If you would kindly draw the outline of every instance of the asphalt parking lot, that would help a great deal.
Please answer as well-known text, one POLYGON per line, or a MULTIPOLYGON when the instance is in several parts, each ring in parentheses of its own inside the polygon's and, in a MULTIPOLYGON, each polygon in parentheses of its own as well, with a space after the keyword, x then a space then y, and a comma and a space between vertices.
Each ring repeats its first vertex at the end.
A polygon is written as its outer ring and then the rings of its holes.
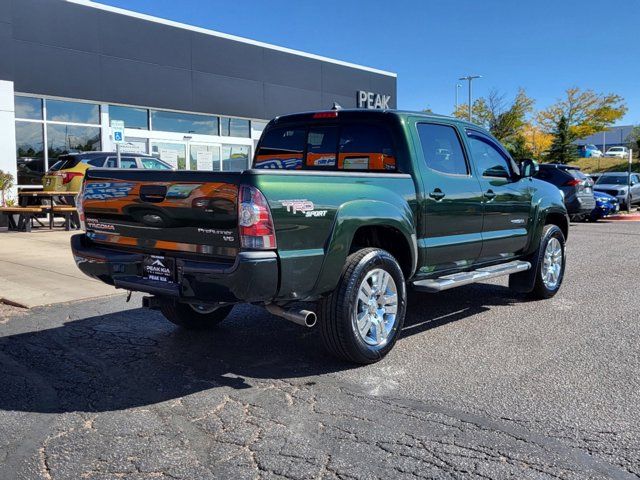
POLYGON ((159 314, 138 308, 139 296, 127 304, 122 296, 23 311, 0 307, 0 478, 85 479, 334 478, 534 478, 539 479, 640 478, 640 295, 640 221, 573 225, 569 239, 567 276, 559 296, 544 302, 530 302, 506 289, 506 279, 465 287, 436 295, 412 294, 404 336, 385 360, 373 366, 355 368, 328 358, 318 344, 316 332, 292 325, 251 306, 239 307, 214 333, 183 332, 164 320, 159 314))

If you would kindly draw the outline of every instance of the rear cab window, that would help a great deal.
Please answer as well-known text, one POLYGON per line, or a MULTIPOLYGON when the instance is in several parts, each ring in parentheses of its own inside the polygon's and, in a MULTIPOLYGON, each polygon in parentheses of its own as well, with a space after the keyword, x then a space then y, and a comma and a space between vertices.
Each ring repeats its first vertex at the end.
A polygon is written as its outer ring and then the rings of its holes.
POLYGON ((396 155, 391 133, 386 125, 366 122, 349 121, 344 123, 299 125, 269 128, 264 134, 258 146, 253 168, 264 169, 284 169, 368 171, 393 172, 397 171, 396 155))

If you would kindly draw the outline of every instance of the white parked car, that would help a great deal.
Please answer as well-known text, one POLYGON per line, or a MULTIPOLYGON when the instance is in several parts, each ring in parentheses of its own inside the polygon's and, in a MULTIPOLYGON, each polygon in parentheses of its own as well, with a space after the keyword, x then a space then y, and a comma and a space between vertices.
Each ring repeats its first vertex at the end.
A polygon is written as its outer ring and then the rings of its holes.
POLYGON ((612 147, 607 150, 605 154, 606 157, 628 158, 629 152, 629 151, 627 147, 616 146, 618 147, 612 147))

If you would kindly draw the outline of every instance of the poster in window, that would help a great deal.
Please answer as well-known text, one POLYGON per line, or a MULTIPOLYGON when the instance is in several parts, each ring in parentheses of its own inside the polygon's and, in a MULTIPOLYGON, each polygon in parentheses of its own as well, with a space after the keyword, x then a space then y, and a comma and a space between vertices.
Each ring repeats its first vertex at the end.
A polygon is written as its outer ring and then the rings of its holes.
POLYGON ((196 165, 197 170, 213 171, 213 152, 205 151, 198 151, 196 154, 196 165))

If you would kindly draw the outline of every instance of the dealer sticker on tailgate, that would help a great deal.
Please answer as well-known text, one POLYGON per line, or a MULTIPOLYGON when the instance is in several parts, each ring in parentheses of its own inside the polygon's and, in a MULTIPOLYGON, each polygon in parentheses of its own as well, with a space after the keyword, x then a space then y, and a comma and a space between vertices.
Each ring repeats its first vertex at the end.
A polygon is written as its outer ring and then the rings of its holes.
POLYGON ((174 277, 174 259, 161 256, 149 256, 144 258, 143 263, 143 274, 144 278, 151 280, 165 283, 172 282, 174 277))

